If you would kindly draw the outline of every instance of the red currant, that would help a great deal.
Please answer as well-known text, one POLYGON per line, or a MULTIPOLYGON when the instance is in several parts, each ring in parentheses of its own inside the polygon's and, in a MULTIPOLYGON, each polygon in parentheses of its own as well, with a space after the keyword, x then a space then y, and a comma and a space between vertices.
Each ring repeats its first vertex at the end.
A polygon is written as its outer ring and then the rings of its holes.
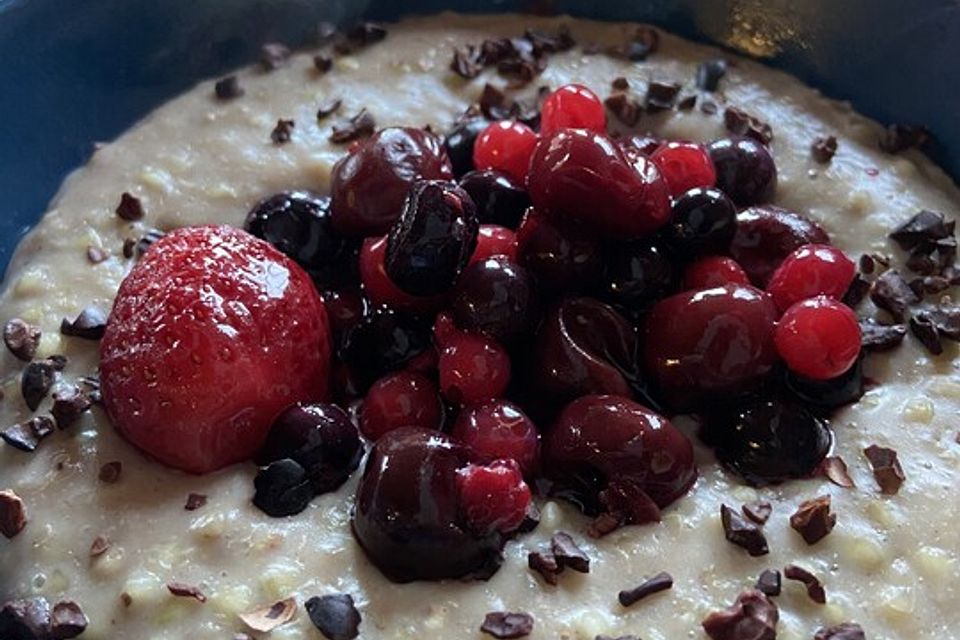
POLYGON ((501 171, 522 182, 526 177, 531 157, 538 140, 537 134, 526 125, 513 121, 500 121, 489 124, 477 138, 474 148, 474 164, 477 170, 494 169, 501 171))
POLYGON ((490 462, 496 459, 512 459, 518 463, 525 476, 529 477, 536 468, 539 454, 539 434, 533 422, 514 404, 505 400, 491 400, 478 405, 466 408, 460 413, 451 431, 451 435, 471 449, 479 462, 490 462))
POLYGON ((505 391, 509 382, 511 373, 511 364, 508 352, 496 341, 484 335, 460 333, 450 337, 440 354, 438 367, 441 393, 450 402, 463 405, 476 403, 485 400, 500 397, 505 391))
POLYGON ((442 297, 421 297, 413 296, 401 290, 392 282, 385 269, 386 237, 368 238, 364 240, 360 251, 359 262, 359 269, 362 283, 366 293, 375 305, 385 305, 398 310, 421 312, 432 311, 441 305, 442 297))
POLYGON ((519 466, 512 460, 498 460, 488 465, 468 465, 458 471, 457 482, 460 495, 461 510, 471 529, 479 535, 488 535, 494 532, 506 534, 516 530, 523 523, 532 498, 529 486, 524 482, 519 466))
POLYGON ((829 245, 819 244, 808 244, 795 249, 781 264, 771 276, 767 289, 782 312, 797 302, 819 295, 824 295, 836 299, 842 298, 855 276, 856 266, 842 251, 829 245))
POLYGON ((561 87, 547 96, 542 104, 540 129, 542 135, 548 135, 561 129, 573 128, 578 129, 586 129, 602 133, 606 132, 606 117, 605 108, 600 98, 585 86, 577 84, 569 84, 561 87))
POLYGON ((517 240, 515 232, 505 227, 491 224, 484 224, 479 227, 476 249, 470 259, 469 264, 480 262, 496 255, 507 256, 511 261, 516 261, 517 247, 517 240))
POLYGON ((851 309, 842 303, 827 296, 819 296, 796 303, 787 310, 780 319, 775 334, 775 342, 778 352, 791 370, 802 376, 817 380, 827 380, 841 375, 855 363, 861 348, 861 332, 857 318, 851 309))
POLYGON ((716 181, 716 174, 713 164, 707 151, 702 145, 690 142, 670 142, 661 146, 649 157, 657 166, 669 186, 671 195, 675 198, 689 190, 698 187, 713 187, 716 181))
POLYGON ((750 284, 749 278, 739 264, 731 258, 722 256, 705 256, 687 266, 683 278, 683 286, 685 290, 701 290, 731 284, 741 284, 746 285, 750 284))
POLYGON ((431 380, 418 373, 404 371, 387 375, 376 382, 370 389, 360 408, 359 415, 359 427, 365 437, 372 441, 376 441, 389 431, 408 426, 429 429, 438 429, 441 421, 441 405, 436 386, 431 380))

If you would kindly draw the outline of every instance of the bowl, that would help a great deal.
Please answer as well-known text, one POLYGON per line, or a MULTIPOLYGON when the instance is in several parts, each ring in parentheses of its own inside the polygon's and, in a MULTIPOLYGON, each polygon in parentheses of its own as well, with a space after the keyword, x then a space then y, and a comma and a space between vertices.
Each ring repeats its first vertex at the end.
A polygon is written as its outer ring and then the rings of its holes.
POLYGON ((425 14, 446 10, 470 12, 548 11, 604 20, 646 21, 694 39, 712 42, 791 72, 834 98, 851 101, 858 110, 883 122, 924 123, 936 137, 928 152, 956 179, 960 177, 960 119, 954 115, 960 96, 960 73, 954 65, 960 57, 960 5, 954 0, 915 0, 907 6, 899 0, 807 0, 798 3, 761 0, 608 0, 604 3, 569 0, 484 0, 393 2, 386 0, 166 0, 162 2, 132 2, 125 0, 0 0, 0 190, 3 208, 0 217, 0 268, 5 266, 19 238, 39 219, 66 173, 85 162, 97 141, 112 139, 154 107, 201 79, 253 61, 261 43, 274 40, 305 46, 316 36, 315 24, 325 20, 344 25, 362 18, 389 20, 411 13, 425 14))

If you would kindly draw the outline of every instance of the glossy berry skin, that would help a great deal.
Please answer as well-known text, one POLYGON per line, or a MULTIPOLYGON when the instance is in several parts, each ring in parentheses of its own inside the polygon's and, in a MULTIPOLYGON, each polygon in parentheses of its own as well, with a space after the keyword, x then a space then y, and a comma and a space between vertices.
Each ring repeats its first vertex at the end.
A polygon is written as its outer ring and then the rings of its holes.
POLYGON ((463 119, 452 127, 444 137, 444 148, 451 162, 454 176, 460 177, 473 170, 473 156, 474 146, 477 136, 490 124, 483 116, 476 116, 463 119))
POLYGON ((509 383, 511 374, 511 363, 509 354, 504 347, 489 337, 481 334, 460 333, 451 339, 440 352, 438 365, 440 390, 444 398, 455 404, 466 405, 500 397, 504 394, 509 383))
POLYGON ((308 474, 304 467, 294 460, 286 458, 274 461, 259 471, 254 480, 255 492, 252 501, 254 505, 268 516, 280 518, 295 515, 303 511, 309 504, 315 493, 308 474))
POLYGON ((518 406, 507 400, 498 399, 463 408, 458 416, 451 431, 451 436, 471 449, 473 461, 488 463, 498 459, 508 459, 516 461, 525 477, 531 477, 538 465, 540 442, 540 436, 535 425, 518 406))
POLYGON ((487 578, 499 568, 503 537, 497 532, 479 536, 469 528, 462 514, 458 472, 470 463, 470 455, 466 447, 441 433, 408 428, 391 431, 376 443, 369 456, 357 490, 352 526, 356 538, 370 560, 393 582, 471 577, 487 578))
POLYGON ((603 134, 582 130, 563 130, 541 138, 532 157, 527 184, 530 198, 537 210, 564 223, 578 223, 611 239, 626 240, 644 236, 663 226, 670 216, 669 190, 658 169, 647 159, 639 156, 630 160, 616 143, 603 134))
POLYGON ((519 467, 514 460, 498 460, 488 465, 469 465, 459 470, 457 479, 462 511, 469 528, 477 535, 488 535, 492 533, 508 534, 517 530, 524 521, 532 499, 530 489, 524 481, 519 467))
POLYGON ((517 232, 517 261, 536 278, 537 285, 548 293, 570 293, 588 290, 598 283, 603 268, 601 242, 580 229, 564 230, 555 221, 532 209, 526 215, 517 232))
POLYGON ((603 297, 620 308, 631 314, 637 314, 647 311, 659 300, 675 289, 679 275, 677 269, 668 257, 669 251, 662 246, 646 241, 637 241, 630 243, 610 244, 606 248, 603 283, 603 297))
POLYGON ((386 236, 378 238, 368 238, 363 241, 359 258, 359 270, 364 291, 374 305, 385 305, 394 309, 415 313, 428 313, 442 306, 442 296, 414 296, 400 289, 387 273, 385 264, 388 240, 386 236))
POLYGON ((452 315, 457 327, 464 330, 483 332, 500 341, 509 342, 524 334, 532 327, 537 315, 537 299, 532 279, 526 270, 505 256, 495 256, 469 266, 464 271, 452 296, 452 315))
POLYGON ((745 207, 770 201, 775 194, 777 182, 777 169, 769 150, 761 143, 751 138, 725 138, 713 142, 707 148, 716 173, 716 186, 730 197, 738 206, 745 207))
POLYGON ((555 482, 551 493, 573 501, 588 515, 621 511, 623 524, 636 524, 659 519, 659 512, 687 492, 696 480, 697 474, 691 442, 667 419, 634 401, 616 395, 587 395, 568 403, 544 438, 542 461, 547 478, 555 482))
POLYGON ((750 286, 732 284, 710 289, 678 293, 659 302, 647 318, 644 345, 644 360, 660 391, 672 407, 680 411, 701 408, 717 400, 725 400, 755 390, 771 372, 777 360, 774 333, 778 312, 775 304, 768 294, 750 286))
POLYGON ((660 146, 650 157, 651 161, 656 164, 668 185, 672 197, 677 198, 693 188, 708 188, 713 187, 716 181, 716 174, 709 154, 704 146, 696 143, 672 141, 660 146))
POLYGON ((615 139, 617 144, 630 161, 634 160, 638 157, 644 157, 648 158, 663 144, 662 140, 649 134, 635 134, 621 137, 615 139))
POLYGON ((477 138, 474 147, 474 166, 479 170, 491 169, 503 172, 515 180, 522 182, 526 177, 531 158, 538 139, 537 134, 526 125, 515 121, 499 121, 489 124, 477 138))
POLYGON ((479 223, 473 201, 467 193, 453 183, 438 181, 419 181, 413 184, 405 202, 400 218, 394 224, 387 238, 385 269, 390 280, 406 293, 421 297, 442 294, 452 286, 467 263, 476 246, 479 223))
POLYGON ((404 371, 386 375, 371 386, 360 408, 359 417, 360 430, 368 440, 375 441, 388 432, 401 427, 416 427, 428 430, 439 429, 442 413, 440 400, 436 384, 422 374, 404 371))
POLYGON ((477 213, 481 224, 490 224, 499 225, 512 229, 516 229, 529 205, 530 201, 523 183, 500 171, 490 170, 472 171, 462 177, 459 184, 472 198, 477 208, 477 213))
POLYGON ((826 409, 833 409, 854 403, 862 397, 865 391, 865 382, 863 374, 863 353, 846 372, 839 376, 823 380, 816 380, 799 375, 785 368, 783 378, 784 388, 795 398, 807 406, 818 407, 826 409))
POLYGON ((735 204, 720 190, 713 188, 694 188, 679 195, 673 205, 671 219, 665 229, 665 236, 670 247, 685 258, 690 259, 706 254, 723 254, 727 252, 736 231, 737 223, 737 213, 735 204))
POLYGON ((795 303, 780 317, 775 336, 777 350, 791 371, 814 380, 827 380, 842 375, 856 362, 861 350, 861 332, 857 318, 853 311, 842 303, 826 296, 820 296, 795 303))
POLYGON ((577 84, 569 84, 556 89, 544 99, 541 110, 540 135, 545 136, 550 135, 562 129, 583 129, 600 133, 606 133, 606 111, 603 103, 598 96, 585 86, 577 84))
POLYGON ((153 244, 121 284, 100 345, 102 394, 105 408, 115 428, 130 442, 165 465, 193 473, 205 473, 249 458, 261 447, 276 414, 294 402, 320 400, 326 395, 330 363, 330 332, 325 308, 308 275, 296 263, 265 242, 241 230, 224 226, 199 226, 174 230, 153 244))
POLYGON ((430 347, 429 328, 386 307, 380 307, 372 310, 348 332, 338 353, 339 358, 349 369, 360 391, 364 391, 374 382, 385 374, 402 368, 430 347))
POLYGON ((512 261, 516 262, 517 246, 516 234, 508 228, 490 224, 480 225, 477 237, 477 246, 468 263, 473 264, 485 261, 495 256, 503 256, 512 261))
POLYGON ((333 345, 340 346, 344 337, 347 333, 369 311, 369 302, 358 289, 325 290, 322 296, 327 312, 333 338, 333 345))
POLYGON ((400 214, 403 203, 412 184, 419 179, 438 180, 449 180, 453 178, 451 165, 439 137, 422 129, 403 127, 394 127, 381 130, 352 150, 334 165, 331 178, 332 218, 334 228, 343 236, 379 236, 387 233, 400 214))
POLYGON ((687 266, 684 272, 682 285, 684 290, 693 290, 708 289, 730 284, 750 285, 749 278, 740 266, 733 259, 723 256, 705 256, 687 266))
POLYGON ((771 277, 766 289, 782 311, 803 300, 822 295, 838 300, 842 298, 848 289, 856 273, 856 265, 841 251, 833 246, 812 244, 802 246, 794 251, 784 260, 771 277))
POLYGON ((730 254, 744 270, 756 286, 765 287, 773 273, 790 253, 801 246, 808 244, 830 244, 828 234, 816 223, 797 213, 774 206, 764 206, 745 209, 738 214, 736 231, 729 247, 730 254))

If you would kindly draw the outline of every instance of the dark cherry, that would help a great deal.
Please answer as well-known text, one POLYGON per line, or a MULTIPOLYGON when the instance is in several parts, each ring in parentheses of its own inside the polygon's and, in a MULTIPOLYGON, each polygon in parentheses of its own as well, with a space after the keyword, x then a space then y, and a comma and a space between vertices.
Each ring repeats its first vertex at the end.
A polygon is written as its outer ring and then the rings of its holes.
POLYGON ((742 207, 771 201, 775 192, 777 183, 777 169, 769 151, 763 144, 751 138, 724 138, 713 142, 707 147, 717 175, 716 186, 725 193, 738 205, 742 207))
POLYGON ((704 438, 714 449, 719 460, 742 477, 750 484, 760 486, 784 481, 788 479, 810 477, 830 450, 832 438, 826 421, 797 403, 773 399, 764 399, 728 412, 711 410, 706 423, 704 438))
POLYGON ((402 428, 385 434, 373 447, 358 487, 352 525, 356 538, 372 562, 392 581, 403 582, 471 577, 488 578, 500 566, 503 537, 495 531, 480 537, 467 527, 462 514, 457 481, 458 471, 468 466, 470 454, 466 448, 442 433, 410 428, 402 428))
POLYGON ((284 517, 294 515, 304 510, 315 495, 314 489, 308 473, 300 463, 288 458, 272 461, 267 467, 260 470, 254 479, 255 493, 253 499, 253 504, 270 517, 284 517))
POLYGON ((630 243, 612 243, 606 247, 602 293, 604 298, 632 315, 636 316, 650 309, 657 301, 676 289, 680 273, 668 257, 668 253, 662 246, 646 241, 637 241, 630 243))
POLYGON ((863 359, 862 354, 849 369, 838 377, 827 380, 815 380, 801 376, 784 367, 784 386, 792 395, 803 403, 815 407, 821 407, 825 409, 833 409, 854 403, 863 396, 865 389, 863 374, 863 359))
POLYGON ((647 317, 644 344, 644 357, 647 369, 653 377, 662 396, 676 411, 692 410, 754 390, 762 384, 777 362, 777 353, 774 341, 775 324, 779 315, 775 304, 768 294, 748 285, 730 284, 722 287, 676 294, 659 302, 647 317))
POLYGON ((665 236, 670 247, 689 260, 705 254, 726 254, 736 230, 737 218, 736 206, 723 192, 715 188, 694 188, 684 193, 674 201, 670 222, 665 228, 665 236))
POLYGON ((350 289, 324 291, 322 296, 327 312, 332 332, 334 345, 340 345, 346 334, 352 329, 368 311, 369 303, 359 290, 350 289))
POLYGON ((830 244, 829 236, 818 224, 803 215, 776 206, 768 205, 744 209, 738 214, 736 231, 729 247, 730 255, 739 263, 750 278, 757 286, 765 287, 774 272, 789 254, 799 247, 809 244, 830 244))
POLYGON ((417 296, 429 296, 441 294, 452 286, 469 260, 476 246, 479 224, 475 206, 471 198, 464 190, 449 182, 424 180, 414 183, 404 203, 401 215, 392 228, 386 241, 385 270, 391 281, 404 292, 417 296))
POLYGON ((452 302, 452 313, 456 326, 463 330, 483 332, 502 342, 508 342, 527 332, 533 325, 537 312, 537 301, 532 280, 526 269, 504 256, 496 256, 473 264, 465 269, 454 292, 452 302))
POLYGON ((499 459, 511 459, 516 461, 527 478, 531 477, 537 468, 539 458, 540 438, 539 432, 534 424, 517 405, 507 400, 499 399, 484 402, 462 409, 451 430, 451 435, 470 449, 476 462, 489 463, 499 459))
POLYGON ((333 169, 331 183, 333 227, 345 236, 377 236, 387 233, 400 214, 403 203, 412 184, 421 179, 451 180, 453 175, 450 163, 439 137, 422 129, 403 127, 395 127, 380 130, 336 163, 333 169))
POLYGON ((517 261, 534 275, 538 285, 550 293, 586 291, 599 281, 602 268, 602 254, 600 242, 580 229, 564 230, 554 221, 532 209, 526 215, 517 232, 517 261))
POLYGON ((662 144, 664 141, 649 134, 633 134, 635 135, 624 136, 616 139, 617 144, 628 158, 634 159, 637 157, 650 157, 662 144))
POLYGON ((429 328, 416 321, 389 308, 380 307, 374 309, 357 323, 347 334, 339 351, 340 360, 348 367, 358 390, 363 391, 386 373, 398 370, 430 346, 430 335, 429 328))
POLYGON ((481 116, 464 118, 455 124, 446 134, 444 140, 444 147, 451 162, 454 175, 460 177, 474 169, 473 158, 474 144, 478 135, 488 126, 489 121, 481 116))
POLYGON ((513 229, 517 228, 526 210, 531 204, 524 186, 505 173, 489 169, 471 171, 461 178, 459 184, 471 197, 476 205, 481 224, 494 224, 513 229))

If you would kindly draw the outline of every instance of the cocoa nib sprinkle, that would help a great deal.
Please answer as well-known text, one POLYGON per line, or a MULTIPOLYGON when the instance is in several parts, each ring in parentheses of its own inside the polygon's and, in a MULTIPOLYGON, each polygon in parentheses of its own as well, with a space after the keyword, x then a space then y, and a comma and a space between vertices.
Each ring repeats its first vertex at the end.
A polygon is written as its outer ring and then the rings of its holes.
POLYGON ((519 638, 527 636, 532 632, 534 625, 534 619, 530 614, 519 612, 492 612, 487 613, 481 626, 480 631, 500 640, 519 638))
POLYGON ((888 325, 882 325, 871 319, 860 320, 861 338, 862 347, 866 350, 876 352, 889 350, 901 344, 907 332, 907 327, 902 324, 888 325))
POLYGON ((115 211, 116 215, 122 219, 128 221, 138 221, 144 218, 145 212, 141 200, 128 192, 122 193, 120 202, 115 211))
POLYGON ((271 132, 270 136, 271 140, 274 144, 279 145, 289 142, 292 138, 293 131, 295 127, 295 121, 291 119, 284 119, 280 118, 275 127, 271 132))
POLYGON ((78 387, 74 386, 66 391, 54 393, 51 413, 56 422, 58 428, 65 429, 71 426, 79 419, 82 414, 90 409, 93 403, 87 394, 78 387))
POLYGON ((866 640, 866 636, 861 626, 855 623, 843 623, 827 628, 822 628, 817 631, 813 640, 866 640))
POLYGON ((800 534, 809 545, 813 545, 831 532, 835 526, 837 518, 835 514, 831 512, 831 499, 829 495, 824 495, 801 503, 796 512, 790 516, 790 526, 800 534))
POLYGON ((24 422, 12 426, 0 431, 0 438, 10 446, 29 453, 35 451, 40 442, 54 431, 54 420, 47 416, 36 416, 24 422))
POLYGON ((626 126, 631 127, 635 126, 639 122, 643 109, 643 105, 636 99, 624 92, 612 94, 604 100, 604 105, 614 116, 617 120, 626 126))
POLYGON ((925 276, 947 276, 948 281, 954 279, 956 272, 954 264, 957 256, 957 241, 955 237, 955 222, 946 220, 942 213, 926 210, 922 210, 891 232, 889 236, 900 248, 909 253, 906 263, 907 268, 912 272, 925 276))
POLYGON ((589 573, 590 560, 587 554, 580 548, 571 535, 560 530, 552 536, 550 552, 532 552, 528 554, 528 564, 529 568, 539 573, 548 584, 557 584, 558 576, 566 568, 582 573, 589 573))
POLYGON ((890 124, 885 130, 879 140, 880 149, 892 155, 911 148, 922 147, 931 140, 931 135, 925 126, 913 124, 890 124))
POLYGON ((755 523, 745 518, 723 503, 721 507, 721 521, 726 539, 732 543, 745 549, 750 555, 755 557, 769 553, 768 543, 760 527, 755 523))
POLYGON ((939 332, 929 317, 922 314, 913 315, 909 320, 909 325, 911 332, 932 355, 940 355, 943 351, 943 347, 939 332))
POLYGON ((333 59, 329 55, 323 54, 318 54, 313 57, 313 63, 316 70, 321 74, 326 74, 333 68, 333 59))
POLYGON ((35 356, 42 334, 40 329, 18 318, 13 318, 4 324, 3 338, 8 350, 17 358, 26 362, 31 361, 35 356))
POLYGON ((282 43, 266 43, 261 47, 259 61, 264 71, 273 71, 285 65, 291 54, 290 49, 282 43))
POLYGON ((316 116, 318 120, 322 120, 337 112, 340 108, 342 104, 342 99, 338 98, 325 101, 319 105, 316 116))
POLYGON ((47 396, 53 384, 58 368, 56 361, 48 359, 29 363, 23 370, 21 377, 21 393, 26 404, 32 411, 36 411, 40 404, 47 396))
POLYGON ((194 599, 201 603, 205 603, 208 599, 203 593, 198 586, 180 582, 169 582, 166 586, 171 594, 178 597, 189 597, 194 599))
POLYGON ((11 539, 20 533, 24 528, 27 522, 27 514, 25 506, 22 499, 12 490, 0 490, 0 531, 6 538, 11 539))
POLYGON ((733 107, 728 107, 723 113, 725 128, 735 135, 750 137, 760 142, 765 145, 769 145, 773 138, 773 132, 771 126, 767 123, 755 117, 740 109, 733 107))
POLYGON ((798 581, 805 585, 808 596, 815 603, 822 604, 826 604, 826 594, 823 586, 819 579, 811 572, 799 566, 791 564, 784 568, 784 577, 789 580, 798 581))
POLYGON ((610 46, 605 50, 606 54, 612 57, 637 62, 645 60, 649 55, 656 53, 659 48, 660 40, 659 32, 654 28, 644 25, 638 27, 624 44, 610 46))
POLYGON ((359 627, 361 623, 361 616, 354 604, 353 598, 348 594, 331 594, 317 597, 313 597, 306 601, 305 605, 309 618, 316 628, 329 640, 352 640, 359 636, 359 627))
POLYGON ((725 610, 711 613, 701 623, 706 634, 713 640, 775 640, 779 614, 777 607, 765 594, 758 590, 752 589, 740 594, 733 605, 725 610))
POLYGON ((645 98, 645 108, 647 112, 652 113, 672 109, 674 106, 681 87, 680 83, 661 81, 651 81, 648 86, 645 98))
POLYGON ((92 246, 87 246, 86 255, 87 259, 92 265, 96 265, 106 261, 109 256, 107 252, 100 248, 92 246))
POLYGON ((832 136, 819 137, 815 139, 811 146, 811 154, 814 160, 821 164, 826 164, 830 162, 836 153, 838 147, 838 143, 836 137, 832 136))
POLYGON ((842 302, 851 308, 855 308, 866 298, 870 291, 871 283, 858 273, 854 277, 846 292, 843 294, 842 302))
POLYGON ((845 488, 852 488, 856 485, 849 474, 847 465, 843 459, 838 456, 827 456, 822 462, 818 471, 835 485, 845 488))
POLYGON ((478 44, 468 44, 454 50, 450 68, 455 73, 465 79, 475 78, 486 68, 495 66, 501 75, 512 77, 522 82, 530 82, 546 68, 548 55, 568 50, 575 46, 575 42, 567 27, 561 25, 556 32, 551 33, 528 29, 522 37, 490 39, 478 44))
POLYGON ((389 33, 385 26, 379 23, 366 21, 368 22, 361 22, 353 26, 334 43, 334 49, 338 54, 345 55, 349 55, 371 45, 379 42, 385 39, 389 33))
POLYGON ((122 463, 119 461, 110 461, 101 466, 98 476, 99 480, 107 484, 113 484, 118 481, 122 471, 122 463))
POLYGON ((871 445, 864 449, 864 454, 870 463, 874 477, 883 494, 890 495, 897 494, 905 479, 905 475, 899 462, 897 452, 892 449, 875 445, 871 445))
POLYGON ((758 578, 755 588, 770 597, 779 596, 782 590, 781 577, 781 573, 777 570, 766 569, 762 572, 758 578))
POLYGON ((104 535, 97 535, 91 544, 89 553, 91 558, 95 558, 104 554, 112 545, 111 539, 104 535))
POLYGON ((360 111, 350 118, 333 126, 329 139, 333 143, 340 144, 347 143, 365 137, 372 135, 376 127, 375 121, 372 115, 368 112, 366 108, 362 108, 360 111))
POLYGON ((720 80, 725 76, 728 66, 727 60, 720 58, 702 61, 698 66, 696 74, 696 85, 698 89, 709 92, 713 92, 717 90, 720 80))
POLYGON ((208 501, 208 497, 204 494, 190 493, 187 498, 187 500, 184 508, 188 511, 194 511, 206 505, 208 501))
POLYGON ((88 624, 88 620, 78 604, 68 600, 58 602, 52 607, 44 597, 9 601, 0 606, 0 638, 14 640, 18 639, 39 640, 68 640, 83 634, 88 624))
POLYGON ((628 607, 656 593, 671 589, 673 585, 673 578, 668 572, 660 572, 632 589, 620 591, 618 595, 618 600, 623 607, 628 607))
POLYGON ((488 83, 484 87, 478 100, 478 105, 481 113, 489 120, 495 120, 514 119, 534 128, 538 126, 540 117, 539 100, 523 101, 512 98, 503 91, 488 83))
POLYGON ((742 505, 742 511, 745 516, 757 524, 762 525, 768 521, 772 513, 772 505, 767 501, 760 500, 742 505))
POLYGON ((217 99, 224 101, 234 99, 243 96, 245 91, 240 85, 239 81, 236 75, 229 75, 217 81, 214 87, 214 92, 217 99))
POLYGON ((877 307, 890 313, 896 323, 903 323, 906 317, 909 306, 920 302, 920 298, 909 286, 897 269, 889 269, 877 278, 870 293, 871 299, 877 307))
POLYGON ((558 562, 556 557, 551 553, 537 552, 530 552, 528 555, 528 566, 531 570, 535 571, 549 584, 554 585, 558 584, 558 576, 563 569, 558 562))
POLYGON ((101 308, 94 306, 88 306, 82 310, 78 316, 72 321, 66 318, 62 320, 60 328, 61 334, 68 336, 91 340, 98 340, 102 338, 105 331, 107 320, 107 315, 101 308))

